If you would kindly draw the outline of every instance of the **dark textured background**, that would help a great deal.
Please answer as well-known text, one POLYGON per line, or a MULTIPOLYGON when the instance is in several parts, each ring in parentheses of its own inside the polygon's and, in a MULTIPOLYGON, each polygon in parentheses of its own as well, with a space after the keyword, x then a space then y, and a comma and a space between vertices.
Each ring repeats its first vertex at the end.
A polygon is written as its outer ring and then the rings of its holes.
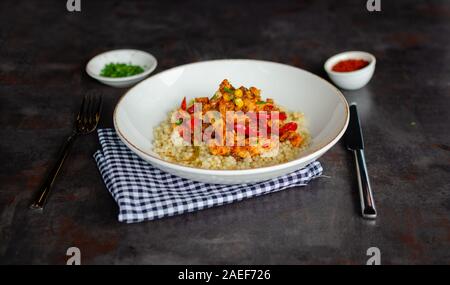
POLYGON ((365 264, 366 250, 372 246, 380 247, 383 263, 417 264, 450 263, 450 147, 449 124, 450 92, 450 3, 446 1, 382 1, 382 13, 368 13, 364 1, 116 1, 82 1, 82 13, 67 13, 64 1, 19 1, 1 0, 0 8, 0 264, 65 264, 67 247, 78 246, 81 250, 83 264, 200 263, 300 264, 315 263, 365 264), (85 92, 94 88, 102 91, 107 99, 100 127, 111 127, 112 110, 118 99, 127 90, 104 86, 85 75, 84 65, 93 56, 106 50, 129 47, 150 51, 159 61, 157 72, 185 63, 218 58, 252 58, 276 61, 300 67, 325 77, 322 66, 327 57, 344 50, 367 50, 378 58, 376 73, 370 84, 358 91, 344 92, 348 100, 358 102, 366 141, 366 157, 380 217, 373 224, 360 218, 354 166, 351 156, 340 142, 321 158, 327 178, 317 179, 308 186, 199 212, 151 222, 129 225, 117 223, 117 207, 105 188, 91 156, 99 145, 94 134, 79 140, 55 185, 53 194, 44 214, 31 213, 27 207, 56 155, 61 142, 71 129, 74 115, 85 92))

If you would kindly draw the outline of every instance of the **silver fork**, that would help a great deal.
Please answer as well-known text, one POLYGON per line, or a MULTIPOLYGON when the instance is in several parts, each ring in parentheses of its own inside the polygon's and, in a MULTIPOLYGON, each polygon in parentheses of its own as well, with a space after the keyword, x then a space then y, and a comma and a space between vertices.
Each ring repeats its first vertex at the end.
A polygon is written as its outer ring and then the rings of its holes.
POLYGON ((77 137, 91 133, 96 129, 100 118, 102 103, 102 96, 91 93, 84 96, 81 106, 76 118, 72 133, 66 140, 63 145, 57 162, 49 173, 46 179, 40 189, 34 201, 29 208, 36 210, 43 210, 49 195, 51 188, 63 165, 70 151, 73 144, 77 137))

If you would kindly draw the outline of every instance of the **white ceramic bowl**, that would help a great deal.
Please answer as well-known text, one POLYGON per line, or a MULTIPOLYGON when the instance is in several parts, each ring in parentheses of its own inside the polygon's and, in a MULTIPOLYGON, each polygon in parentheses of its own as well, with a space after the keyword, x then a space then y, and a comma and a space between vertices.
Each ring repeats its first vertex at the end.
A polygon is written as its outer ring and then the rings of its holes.
POLYGON ((324 68, 331 80, 339 87, 343 89, 351 90, 355 90, 363 87, 369 82, 373 75, 375 68, 376 62, 376 58, 371 54, 366 52, 358 51, 347 51, 333 56, 326 61, 324 65, 324 68), (368 61, 369 65, 361 69, 355 71, 349 72, 336 72, 332 70, 333 66, 340 61, 350 59, 362 59, 368 61))
POLYGON ((152 55, 144 51, 129 49, 122 49, 120 50, 114 50, 103 53, 96 56, 89 61, 86 67, 86 73, 93 78, 105 84, 110 86, 123 88, 124 87, 128 87, 146 78, 157 66, 157 59, 152 55), (137 65, 141 66, 145 72, 132 76, 117 78, 111 78, 100 76, 101 71, 105 65, 110 63, 123 63, 137 65))
POLYGON ((341 92, 325 80, 309 72, 287 65, 271 62, 252 60, 215 60, 184 65, 167 70, 151 77, 132 88, 121 98, 114 112, 114 123, 117 133, 123 142, 135 153, 158 168, 173 174, 193 180, 219 184, 237 184, 267 180, 296 170, 317 159, 334 145, 344 133, 349 119, 348 105, 341 92), (253 169, 237 170, 211 170, 189 167, 165 161, 152 151, 153 128, 166 118, 168 112, 179 106, 183 96, 190 98, 204 96, 211 96, 217 89, 220 82, 226 77, 234 86, 255 86, 262 89, 262 96, 272 98, 279 104, 291 110, 303 112, 309 122, 308 127, 312 136, 312 145, 295 160, 273 166, 253 169))

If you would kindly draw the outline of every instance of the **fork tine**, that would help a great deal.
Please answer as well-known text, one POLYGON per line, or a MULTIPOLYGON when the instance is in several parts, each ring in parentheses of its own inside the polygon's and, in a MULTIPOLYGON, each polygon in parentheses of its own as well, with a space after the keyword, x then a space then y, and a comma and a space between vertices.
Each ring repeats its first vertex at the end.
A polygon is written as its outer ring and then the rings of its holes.
POLYGON ((102 108, 103 101, 101 93, 99 96, 99 100, 98 105, 96 109, 95 118, 95 124, 97 125, 99 121, 102 108))
POLYGON ((90 111, 90 126, 95 125, 96 114, 97 104, 98 106, 99 97, 96 93, 94 96, 93 94, 93 100, 90 111))
POLYGON ((89 110, 91 106, 92 102, 92 96, 89 94, 88 94, 84 97, 86 97, 86 101, 87 101, 84 107, 82 115, 82 120, 84 125, 86 126, 89 122, 89 110))
POLYGON ((81 134, 86 134, 92 132, 96 128, 99 121, 101 109, 102 102, 102 98, 101 94, 95 93, 97 92, 89 91, 85 96, 83 100, 81 109, 79 114, 77 117, 76 127, 77 131, 81 134))
POLYGON ((85 107, 86 103, 86 99, 87 101, 86 97, 88 96, 84 96, 82 102, 81 106, 77 115, 76 120, 79 121, 82 117, 83 111, 85 107))
POLYGON ((97 99, 97 95, 95 94, 90 94, 91 100, 91 102, 88 109, 88 128, 91 128, 91 126, 94 120, 94 115, 93 117, 94 111, 94 107, 95 109, 97 99))

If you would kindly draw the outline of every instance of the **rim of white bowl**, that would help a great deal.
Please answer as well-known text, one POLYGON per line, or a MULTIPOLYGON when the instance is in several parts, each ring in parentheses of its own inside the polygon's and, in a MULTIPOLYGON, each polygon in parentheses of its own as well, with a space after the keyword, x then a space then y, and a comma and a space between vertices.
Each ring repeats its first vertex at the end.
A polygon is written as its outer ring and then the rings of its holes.
MULTIPOLYGON (((147 52, 141 50, 133 49, 117 49, 115 50, 111 50, 97 55, 90 59, 86 65, 85 69, 88 75, 95 79, 100 81, 111 82, 123 82, 137 79, 142 78, 147 76, 157 68, 158 62, 156 58, 151 54, 147 52), (147 56, 155 63, 147 69, 144 69, 144 72, 131 76, 115 78, 101 76, 93 72, 89 68, 90 64, 95 60, 99 58, 108 54, 118 53, 116 52, 138 52, 143 54, 147 56)), ((146 66, 141 66, 144 67, 146 66)))
POLYGON ((177 66, 153 75, 152 77, 157 77, 162 76, 166 73, 178 68, 184 68, 188 66, 207 62, 230 61, 247 61, 265 63, 279 65, 290 68, 303 71, 321 80, 332 89, 334 90, 344 104, 345 108, 345 121, 340 130, 334 136, 331 140, 314 148, 313 152, 305 156, 286 162, 269 166, 253 168, 232 170, 234 169, 219 170, 217 169, 206 169, 183 165, 168 161, 145 151, 136 146, 125 137, 120 130, 117 123, 117 110, 125 97, 135 88, 145 82, 140 82, 121 96, 114 110, 113 117, 113 122, 116 132, 123 143, 140 155, 150 160, 163 165, 166 167, 181 171, 197 174, 204 174, 224 176, 253 174, 264 173, 269 170, 272 171, 281 170, 307 161, 328 151, 344 134, 349 122, 349 105, 341 91, 326 80, 310 72, 290 65, 270 61, 247 59, 218 59, 216 60, 212 60, 196 62, 177 66))
POLYGON ((373 54, 363 51, 346 51, 334 55, 327 59, 324 64, 324 70, 328 73, 339 76, 343 76, 352 75, 364 72, 367 69, 375 65, 376 63, 376 58, 373 54), (344 72, 337 72, 332 70, 332 66, 334 66, 334 62, 338 62, 342 58, 355 59, 359 59, 358 56, 350 56, 353 54, 363 54, 368 57, 370 58, 369 64, 366 66, 360 69, 354 71, 344 72))

